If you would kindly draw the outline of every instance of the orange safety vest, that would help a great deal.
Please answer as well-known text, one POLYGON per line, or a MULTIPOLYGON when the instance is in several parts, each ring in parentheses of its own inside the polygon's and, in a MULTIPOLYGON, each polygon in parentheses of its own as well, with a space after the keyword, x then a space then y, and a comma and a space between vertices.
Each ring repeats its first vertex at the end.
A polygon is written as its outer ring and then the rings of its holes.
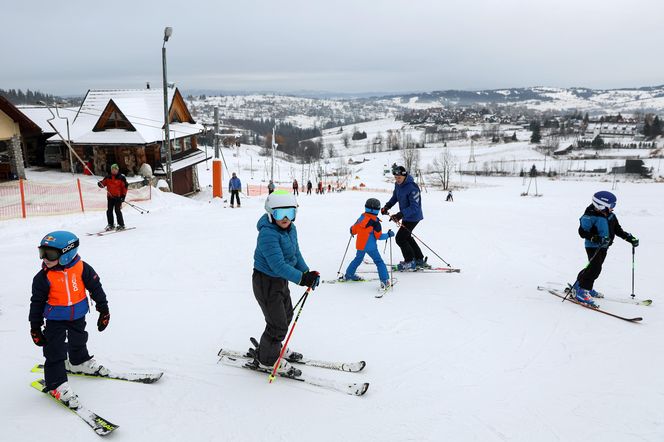
POLYGON ((362 219, 352 226, 352 233, 357 235, 356 242, 356 250, 364 250, 369 239, 369 236, 372 232, 377 241, 381 236, 381 232, 374 231, 373 227, 368 227, 367 225, 369 221, 377 219, 377 216, 369 213, 364 213, 362 219))
POLYGON ((61 270, 52 270, 47 272, 47 276, 50 286, 48 298, 48 304, 52 306, 71 306, 80 302, 86 298, 86 289, 83 280, 82 275, 84 267, 83 261, 79 260, 76 264, 69 268, 61 270))

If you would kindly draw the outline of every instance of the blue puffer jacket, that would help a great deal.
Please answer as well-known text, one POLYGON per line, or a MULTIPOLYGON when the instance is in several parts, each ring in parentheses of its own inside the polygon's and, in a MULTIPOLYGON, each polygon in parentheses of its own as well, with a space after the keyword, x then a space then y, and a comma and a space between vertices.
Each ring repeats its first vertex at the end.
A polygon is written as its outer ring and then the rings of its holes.
POLYGON ((258 220, 257 227, 259 232, 254 257, 254 269, 273 277, 286 279, 296 284, 300 283, 303 273, 309 270, 299 250, 296 228, 294 224, 285 230, 270 222, 269 218, 266 213, 258 220))
POLYGON ((240 192, 242 188, 241 185, 241 181, 238 177, 234 177, 229 180, 229 186, 228 184, 229 190, 229 191, 236 190, 240 190, 240 192))
POLYGON ((580 226, 578 230, 580 236, 585 239, 585 248, 608 248, 613 242, 616 235, 625 240, 631 235, 624 231, 619 223, 615 213, 606 214, 597 211, 591 203, 586 209, 583 216, 580 219, 580 226), (608 240, 605 245, 591 241, 591 238, 596 235, 608 240))
POLYGON ((419 187, 415 182, 412 176, 408 175, 405 181, 400 185, 395 183, 395 187, 391 198, 385 205, 389 210, 397 201, 399 204, 399 209, 403 216, 403 220, 413 222, 423 220, 423 215, 421 201, 421 196, 419 187))

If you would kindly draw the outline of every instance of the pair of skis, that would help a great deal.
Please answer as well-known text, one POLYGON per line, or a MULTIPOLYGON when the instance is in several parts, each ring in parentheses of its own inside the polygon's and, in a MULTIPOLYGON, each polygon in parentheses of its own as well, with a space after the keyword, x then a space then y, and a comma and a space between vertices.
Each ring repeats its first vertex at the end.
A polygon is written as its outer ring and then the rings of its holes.
MULTIPOLYGON (((81 404, 77 408, 72 408, 60 400, 50 395, 46 389, 45 382, 42 378, 31 383, 31 387, 47 395, 79 417, 97 434, 101 436, 105 436, 116 430, 119 426, 98 415, 81 404)), ((164 372, 146 373, 120 372, 111 371, 108 375, 73 373, 68 371, 68 375, 103 378, 112 379, 151 384, 159 380, 162 376, 164 372)), ((43 364, 36 364, 30 372, 43 373, 44 369, 43 364)))
MULTIPOLYGON (((629 322, 636 323, 642 321, 643 317, 626 317, 615 314, 600 308, 599 306, 595 307, 590 306, 581 302, 577 301, 574 295, 563 290, 551 287, 541 286, 537 286, 538 290, 547 292, 559 298, 563 299, 587 309, 629 322)), ((635 300, 616 298, 605 297, 603 298, 599 298, 612 302, 627 303, 647 306, 651 304, 653 300, 635 300)))
MULTIPOLYGON (((342 382, 324 378, 314 377, 303 373, 299 376, 291 376, 284 374, 279 374, 281 377, 311 385, 356 396, 361 396, 365 394, 369 387, 369 383, 365 382, 356 383, 354 382, 342 382)), ((219 362, 224 365, 245 369, 266 374, 270 374, 271 370, 262 368, 252 363, 255 357, 253 351, 242 352, 221 348, 218 353, 219 362)), ((296 361, 289 361, 290 363, 354 373, 362 371, 366 365, 366 361, 350 362, 340 362, 317 360, 307 358, 303 358, 296 361)), ((257 344, 256 340, 253 337, 251 342, 257 344)))
MULTIPOLYGON (((323 280, 322 282, 327 284, 348 283, 358 283, 376 281, 380 281, 380 278, 374 277, 369 277, 367 278, 363 278, 358 280, 346 279, 341 278, 330 280, 323 280)), ((386 287, 387 288, 382 287, 382 286, 378 288, 378 294, 374 296, 377 298, 382 298, 386 292, 390 291, 393 287, 398 281, 396 278, 393 278, 390 286, 386 287)))
POLYGON ((129 227, 119 230, 114 229, 112 230, 105 230, 97 232, 90 233, 86 233, 86 235, 91 236, 104 236, 112 234, 119 233, 131 230, 136 229, 136 227, 129 227))

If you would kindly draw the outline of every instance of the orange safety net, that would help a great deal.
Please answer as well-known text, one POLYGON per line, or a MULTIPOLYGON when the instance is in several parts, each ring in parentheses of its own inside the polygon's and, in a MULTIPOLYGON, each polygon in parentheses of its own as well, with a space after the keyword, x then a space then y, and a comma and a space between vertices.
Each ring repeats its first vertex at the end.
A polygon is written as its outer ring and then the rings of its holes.
MULTIPOLYGON (((0 220, 15 218, 76 213, 92 210, 106 210, 107 206, 106 189, 99 188, 96 184, 77 180, 63 183, 42 183, 30 180, 20 180, 0 184, 0 220)), ((151 199, 151 189, 149 185, 138 189, 129 189, 126 199, 128 201, 143 201, 151 199)))

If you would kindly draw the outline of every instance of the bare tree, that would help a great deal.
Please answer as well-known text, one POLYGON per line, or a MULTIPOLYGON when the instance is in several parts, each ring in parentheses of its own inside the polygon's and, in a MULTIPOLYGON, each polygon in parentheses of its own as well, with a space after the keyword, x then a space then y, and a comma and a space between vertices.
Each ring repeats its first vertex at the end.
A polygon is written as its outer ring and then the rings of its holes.
POLYGON ((404 166, 409 173, 413 173, 414 171, 418 169, 419 165, 420 154, 418 150, 414 148, 402 148, 401 151, 401 155, 404 165, 404 166))
POLYGON ((432 166, 432 171, 436 176, 441 185, 444 190, 448 190, 452 172, 456 163, 455 157, 450 153, 448 149, 444 149, 438 156, 433 159, 432 166))
POLYGON ((350 143, 350 135, 346 132, 344 132, 341 138, 344 146, 346 148, 348 148, 350 143))

